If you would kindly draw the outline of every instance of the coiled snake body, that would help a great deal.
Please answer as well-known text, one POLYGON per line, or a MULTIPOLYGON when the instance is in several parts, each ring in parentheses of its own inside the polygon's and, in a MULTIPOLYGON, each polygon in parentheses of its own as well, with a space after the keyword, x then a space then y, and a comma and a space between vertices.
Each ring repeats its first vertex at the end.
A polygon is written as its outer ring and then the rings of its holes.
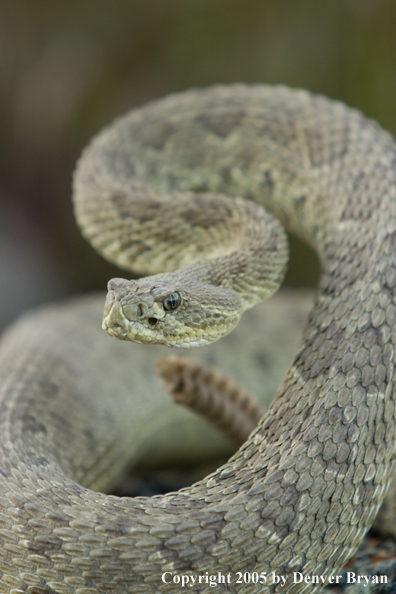
MULTIPOLYGON (((2 592, 93 594, 97 592, 145 593, 186 591, 175 583, 166 584, 160 579, 163 571, 190 575, 255 571, 328 575, 348 561, 375 517, 391 478, 394 455, 394 344, 396 339, 395 270, 396 218, 396 146, 390 135, 356 111, 322 97, 278 87, 236 85, 187 92, 151 104, 126 116, 98 137, 84 158, 76 176, 76 211, 85 233, 106 256, 127 267, 134 261, 137 270, 144 269, 146 251, 165 265, 182 252, 179 242, 175 251, 156 250, 157 238, 145 240, 144 232, 158 229, 152 217, 158 209, 170 236, 180 227, 186 246, 193 234, 201 241, 193 258, 215 238, 229 203, 200 216, 196 205, 217 194, 246 198, 268 208, 291 230, 316 247, 323 269, 319 293, 301 346, 283 384, 264 419, 240 450, 220 470, 186 490, 152 498, 122 499, 90 491, 104 485, 103 471, 109 466, 114 475, 125 462, 124 449, 134 441, 129 431, 135 410, 150 406, 150 393, 141 405, 128 398, 130 387, 122 368, 128 362, 127 348, 113 375, 108 368, 114 364, 103 359, 100 370, 94 366, 96 345, 86 337, 75 338, 87 312, 77 308, 75 322, 58 330, 55 313, 53 325, 40 328, 40 316, 23 331, 17 329, 6 337, 1 346, 0 563, 2 592), (188 192, 193 205, 179 213, 176 201, 180 192, 188 192), (147 200, 146 211, 138 206, 142 195, 147 200), (66 353, 71 343, 75 353, 69 361, 66 353)), ((248 593, 276 591, 276 585, 235 583, 228 591, 248 593)), ((321 585, 289 582, 288 592, 316 592, 321 585)), ((228 247, 239 227, 231 215, 229 228, 221 242, 228 247)), ((212 591, 207 584, 194 585, 192 592, 212 591)), ((218 585, 216 591, 226 591, 227 586, 218 585)))

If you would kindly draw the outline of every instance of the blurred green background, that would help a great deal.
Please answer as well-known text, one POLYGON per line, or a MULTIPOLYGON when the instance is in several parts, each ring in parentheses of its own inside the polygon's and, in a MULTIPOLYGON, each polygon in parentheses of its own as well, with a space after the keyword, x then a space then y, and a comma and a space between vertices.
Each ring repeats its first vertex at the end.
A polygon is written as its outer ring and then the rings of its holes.
MULTIPOLYGON (((20 311, 32 305, 71 294, 105 287, 107 279, 120 273, 100 258, 81 238, 73 220, 70 198, 71 176, 75 161, 91 136, 117 115, 152 98, 190 87, 237 81, 279 83, 310 89, 344 101, 360 109, 396 134, 396 0, 106 0, 0 0, 0 325, 4 325, 20 311)), ((313 285, 317 274, 317 262, 307 249, 296 246, 287 280, 289 284, 313 285)))

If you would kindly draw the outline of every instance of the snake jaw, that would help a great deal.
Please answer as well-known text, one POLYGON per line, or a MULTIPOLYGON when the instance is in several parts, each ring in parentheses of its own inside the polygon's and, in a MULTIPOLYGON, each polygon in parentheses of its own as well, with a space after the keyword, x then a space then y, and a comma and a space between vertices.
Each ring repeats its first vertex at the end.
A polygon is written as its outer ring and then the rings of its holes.
POLYGON ((136 281, 130 281, 122 279, 112 279, 108 284, 108 290, 104 310, 102 327, 110 336, 123 340, 127 340, 143 344, 158 344, 170 347, 189 349, 207 345, 226 334, 234 327, 241 312, 236 316, 229 313, 225 315, 216 303, 206 304, 205 315, 202 311, 198 314, 192 295, 188 294, 175 285, 161 282, 161 274, 136 281), (177 295, 179 302, 176 308, 170 311, 164 307, 164 300, 169 296, 177 295))
POLYGON ((105 304, 102 327, 113 337, 143 344, 154 344, 177 348, 191 349, 210 344, 230 332, 236 325, 243 311, 243 305, 239 295, 225 287, 205 284, 199 276, 202 272, 199 265, 183 268, 183 279, 179 279, 177 273, 161 273, 136 280, 113 279, 108 282, 108 293, 105 304))
POLYGON ((199 335, 205 333, 193 331, 185 327, 172 316, 167 316, 155 301, 150 307, 145 303, 134 304, 125 299, 124 303, 115 299, 113 295, 109 295, 106 301, 105 313, 103 319, 102 327, 110 336, 122 340, 127 340, 142 344, 159 344, 179 348, 192 348, 204 345, 210 342, 199 335), (155 321, 152 328, 148 325, 151 320, 155 321), (167 317, 166 326, 163 320, 167 317))

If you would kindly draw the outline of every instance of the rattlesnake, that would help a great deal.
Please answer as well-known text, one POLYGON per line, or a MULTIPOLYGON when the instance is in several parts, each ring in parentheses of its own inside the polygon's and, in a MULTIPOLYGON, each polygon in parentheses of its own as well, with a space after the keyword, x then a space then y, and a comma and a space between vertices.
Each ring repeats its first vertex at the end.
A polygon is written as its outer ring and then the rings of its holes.
MULTIPOLYGON (((121 499, 88 490, 105 486, 125 463, 124 449, 134 441, 128 430, 134 410, 150 408, 150 394, 142 404, 126 400, 130 387, 125 376, 126 355, 116 362, 103 359, 100 370, 92 366, 98 346, 85 336, 76 338, 87 311, 77 307, 74 323, 57 325, 58 313, 53 313, 53 324, 40 326, 40 316, 7 336, 1 349, 1 385, 0 550, 1 587, 7 592, 94 594, 98 592, 185 592, 181 585, 164 583, 161 575, 200 575, 275 571, 291 578, 293 572, 328 575, 348 561, 374 519, 390 481, 394 455, 393 361, 396 324, 395 298, 396 188, 396 146, 391 136, 358 112, 323 97, 280 87, 234 85, 186 92, 152 103, 120 119, 97 138, 83 158, 75 177, 76 211, 85 235, 110 259, 145 273, 147 251, 152 253, 155 272, 158 264, 186 263, 179 242, 173 252, 157 247, 157 239, 139 233, 162 228, 152 219, 157 210, 166 228, 158 233, 176 238, 180 218, 188 256, 200 257, 216 236, 228 204, 219 196, 220 209, 199 215, 195 205, 178 217, 178 193, 187 192, 196 206, 215 194, 242 197, 268 208, 291 230, 317 249, 322 269, 319 293, 300 347, 279 392, 262 421, 241 449, 213 475, 180 492, 152 498, 121 499), (134 199, 145 195, 148 201, 148 210, 137 209, 134 199), (50 359, 41 344, 59 345, 50 359), (199 240, 197 249, 188 246, 193 233, 199 240), (71 363, 66 354, 71 346, 75 349, 71 363), (109 369, 115 365, 116 386, 109 369), (160 210, 166 192, 171 196, 160 210), (132 226, 138 235, 128 237, 132 226), (109 479, 102 475, 110 467, 109 479)), ((277 591, 275 584, 234 583, 217 586, 216 590, 248 593, 277 591)), ((214 256, 223 257, 239 227, 231 224, 214 256)), ((288 592, 316 592, 322 586, 288 581, 288 592)), ((208 583, 195 584, 189 592, 212 592, 208 583)))

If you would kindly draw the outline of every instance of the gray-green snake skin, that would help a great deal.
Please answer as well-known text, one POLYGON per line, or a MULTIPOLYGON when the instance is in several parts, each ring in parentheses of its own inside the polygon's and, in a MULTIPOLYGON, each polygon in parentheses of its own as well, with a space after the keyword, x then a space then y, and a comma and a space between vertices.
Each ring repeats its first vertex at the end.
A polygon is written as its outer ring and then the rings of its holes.
MULTIPOLYGON (((389 485, 394 464, 394 344, 396 340, 396 309, 394 291, 396 284, 396 144, 390 135, 359 113, 323 97, 279 87, 234 85, 187 92, 152 103, 117 121, 97 142, 100 149, 96 167, 80 178, 87 201, 83 215, 77 205, 78 218, 92 216, 83 233, 93 237, 101 224, 105 232, 92 242, 110 258, 119 252, 121 265, 135 259, 153 243, 126 237, 132 224, 131 192, 143 181, 153 184, 152 204, 163 191, 210 192, 246 198, 271 210, 289 229, 310 243, 319 254, 322 270, 319 292, 300 347, 274 401, 258 427, 238 452, 217 472, 189 488, 160 497, 129 499, 103 495, 89 489, 103 489, 125 465, 126 451, 135 442, 130 430, 135 413, 151 415, 152 400, 148 389, 141 402, 129 396, 134 387, 126 369, 134 345, 107 340, 120 354, 113 360, 101 355, 102 342, 91 341, 89 332, 80 336, 90 308, 76 305, 69 323, 60 323, 61 313, 54 309, 52 323, 40 324, 40 314, 11 330, 0 347, 0 552, 1 588, 5 593, 62 594, 189 592, 277 592, 275 585, 237 583, 211 588, 206 582, 187 588, 161 580, 162 572, 189 575, 247 572, 329 574, 337 570, 351 557, 373 520, 389 485)), ((288 593, 317 592, 321 585, 289 582, 288 593)), ((145 218, 139 214, 138 225, 155 228, 153 206, 145 218)), ((200 233, 200 220, 188 215, 185 220, 200 233)), ((210 229, 209 221, 203 217, 201 228, 210 229)), ((172 221, 173 202, 167 216, 172 221)))

